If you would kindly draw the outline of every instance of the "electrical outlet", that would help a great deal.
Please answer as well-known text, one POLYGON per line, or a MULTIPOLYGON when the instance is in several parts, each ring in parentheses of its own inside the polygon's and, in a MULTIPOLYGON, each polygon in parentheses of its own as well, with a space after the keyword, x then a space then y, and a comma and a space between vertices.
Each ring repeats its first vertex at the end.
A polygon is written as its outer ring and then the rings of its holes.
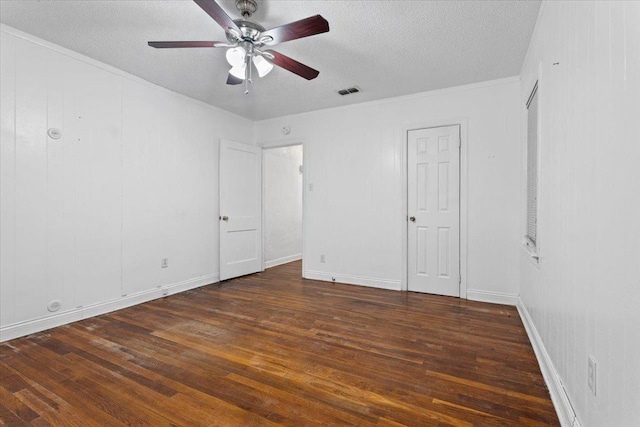
POLYGON ((168 266, 168 258, 162 258, 161 261, 161 268, 167 268, 168 266))
POLYGON ((322 254, 320 256, 320 261, 321 263, 325 263, 325 256, 326 255, 322 254))
POLYGON ((587 380, 589 389, 590 389, 595 397, 597 395, 596 390, 597 368, 597 364, 595 359, 593 355, 588 355, 588 367, 587 380))

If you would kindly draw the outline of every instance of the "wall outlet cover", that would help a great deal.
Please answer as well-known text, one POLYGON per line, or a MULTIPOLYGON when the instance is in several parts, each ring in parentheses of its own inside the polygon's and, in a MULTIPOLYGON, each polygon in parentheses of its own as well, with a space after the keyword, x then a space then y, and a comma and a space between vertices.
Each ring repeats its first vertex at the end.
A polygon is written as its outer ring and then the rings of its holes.
POLYGON ((58 311, 61 307, 61 301, 59 300, 53 300, 48 304, 47 309, 50 312, 54 312, 58 311))

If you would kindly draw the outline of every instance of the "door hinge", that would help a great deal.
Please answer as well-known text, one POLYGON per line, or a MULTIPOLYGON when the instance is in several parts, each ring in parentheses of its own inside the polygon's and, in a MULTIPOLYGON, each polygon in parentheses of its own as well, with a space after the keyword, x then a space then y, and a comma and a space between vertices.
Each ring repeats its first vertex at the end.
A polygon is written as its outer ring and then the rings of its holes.
POLYGON ((461 285, 462 279, 460 275, 459 278, 459 285, 461 285))

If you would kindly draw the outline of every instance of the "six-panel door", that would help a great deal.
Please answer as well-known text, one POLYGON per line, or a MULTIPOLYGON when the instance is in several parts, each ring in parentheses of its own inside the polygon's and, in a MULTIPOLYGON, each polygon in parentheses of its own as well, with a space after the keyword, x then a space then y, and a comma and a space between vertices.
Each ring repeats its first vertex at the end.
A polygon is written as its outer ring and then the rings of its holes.
POLYGON ((460 127, 457 125, 408 131, 408 290, 452 296, 459 296, 460 232, 460 178, 460 127))

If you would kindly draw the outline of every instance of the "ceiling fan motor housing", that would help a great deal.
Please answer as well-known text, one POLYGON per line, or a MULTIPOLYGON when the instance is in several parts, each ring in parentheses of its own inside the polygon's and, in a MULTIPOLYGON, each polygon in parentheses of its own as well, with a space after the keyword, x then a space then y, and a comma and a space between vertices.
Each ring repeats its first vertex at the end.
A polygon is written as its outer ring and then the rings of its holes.
MULTIPOLYGON (((236 19, 234 21, 241 31, 242 33, 239 38, 242 40, 251 41, 256 41, 257 37, 261 32, 265 31, 264 27, 256 23, 247 20, 241 19, 236 19)), ((226 35, 229 42, 235 43, 239 41, 235 34, 228 31, 227 30, 226 35)))
POLYGON ((238 11, 240 11, 241 15, 245 18, 250 18, 257 9, 257 4, 256 0, 236 0, 236 7, 238 11))

